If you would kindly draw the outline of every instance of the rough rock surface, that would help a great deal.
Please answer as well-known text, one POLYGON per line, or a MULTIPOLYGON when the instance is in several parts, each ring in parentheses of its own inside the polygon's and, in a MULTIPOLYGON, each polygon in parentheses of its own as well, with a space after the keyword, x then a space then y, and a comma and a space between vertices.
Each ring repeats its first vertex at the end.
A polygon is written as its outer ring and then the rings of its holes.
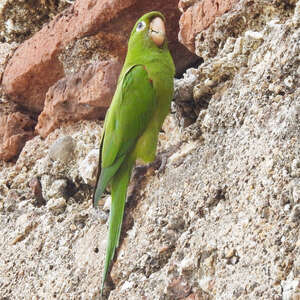
MULTIPOLYGON (((12 2, 8 0, 3 0, 0 4, 0 43, 0 49, 4 47, 9 47, 15 49, 18 43, 20 43, 31 36, 36 32, 56 14, 71 4, 64 0, 54 1, 47 1, 39 0, 27 1, 17 0, 12 2)), ((31 107, 33 111, 42 111, 41 100, 43 104, 44 99, 39 99, 38 95, 47 91, 42 83, 51 81, 50 82, 54 83, 53 76, 62 76, 61 70, 53 64, 53 68, 49 68, 48 78, 37 77, 32 74, 27 74, 27 84, 22 87, 22 76, 20 83, 20 76, 15 83, 12 74, 8 76, 4 74, 1 87, 4 86, 6 93, 14 86, 17 90, 22 91, 15 100, 19 99, 18 103, 23 103, 25 107, 31 107), (35 102, 30 101, 33 98, 26 98, 29 93, 36 96, 35 102), (39 87, 36 87, 35 82, 39 82, 39 87), (50 76, 52 71, 54 75, 50 76)), ((35 58, 38 58, 37 49, 27 52, 27 56, 23 54, 18 54, 20 50, 18 49, 14 57, 18 57, 17 65, 13 69, 12 71, 17 77, 21 75, 15 73, 18 68, 27 68, 29 62, 34 62, 35 58)), ((40 68, 35 64, 33 67, 37 72, 40 68)), ((55 61, 52 58, 50 63, 55 61)), ((1 67, 0 65, 0 76, 1 74, 1 67)), ((0 77, 0 83, 2 78, 0 77)))
MULTIPOLYGON (((34 127, 36 122, 35 122, 27 115, 18 111, 17 105, 6 100, 4 94, 3 87, 0 83, 0 160, 4 160, 8 161, 16 157, 19 153, 27 140, 33 136, 34 127)), ((0 43, 0 82, 1 82, 3 73, 6 65, 13 52, 17 46, 17 43, 13 42, 9 44, 10 43, 0 43)))
MULTIPOLYGON (((299 85, 300 61, 300 1, 274 1, 256 16, 255 10, 249 9, 246 17, 247 29, 231 35, 226 33, 226 28, 234 28, 239 8, 218 18, 201 45, 195 39, 195 51, 204 57, 204 63, 197 68, 187 71, 184 77, 176 81, 176 102, 160 136, 158 161, 149 166, 136 168, 130 188, 120 246, 111 273, 113 284, 106 286, 105 293, 111 299, 271 299, 295 300, 300 297, 300 241, 299 236, 300 212, 300 95, 299 85), (225 33, 215 50, 210 45, 222 27, 225 33)), ((38 136, 27 142, 15 164, 0 162, 0 275, 0 293, 2 297, 14 299, 50 298, 67 299, 98 299, 105 251, 107 228, 107 211, 100 209, 96 212, 91 206, 92 190, 90 176, 94 171, 96 155, 92 155, 99 144, 101 124, 93 121, 86 121, 56 129, 44 141, 38 136), (72 151, 72 161, 65 162, 49 154, 49 150, 56 141, 63 141, 70 136, 76 147, 72 151)), ((239 1, 240 14, 248 1, 239 1)), ((259 1, 250 1, 254 5, 259 5, 259 1)))
POLYGON ((179 8, 183 13, 180 19, 179 26, 180 24, 179 41, 182 42, 190 51, 194 52, 195 48, 195 39, 196 35, 209 27, 215 21, 216 17, 223 15, 225 12, 229 11, 236 2, 239 2, 236 0, 222 0, 210 1, 212 0, 193 1, 179 0, 179 8))
POLYGON ((13 1, 7 0, 1 0, 0 5, 0 42, 4 42, 8 43, 15 42, 22 42, 26 39, 31 36, 37 31, 54 16, 68 6, 70 6, 71 0, 51 0, 47 1, 43 0, 33 0, 27 1, 17 0, 13 1))
POLYGON ((93 35, 92 39, 101 43, 98 46, 98 50, 103 59, 110 55, 117 56, 121 61, 125 54, 129 35, 133 25, 142 14, 151 10, 157 10, 161 11, 166 15, 168 23, 167 31, 170 42, 170 47, 177 62, 180 68, 195 58, 177 41, 179 12, 177 9, 177 0, 162 2, 128 0, 126 1, 109 1, 79 0, 72 6, 57 16, 32 37, 21 44, 8 64, 3 77, 3 84, 8 95, 15 101, 32 110, 39 112, 43 109, 45 95, 50 86, 63 77, 65 72, 59 57, 63 50, 78 39, 93 35))
POLYGON ((69 121, 78 121, 84 119, 103 119, 114 93, 121 66, 120 62, 116 60, 109 60, 111 61, 100 62, 92 64, 88 67, 85 67, 81 72, 67 76, 59 81, 49 89, 46 95, 45 106, 43 111, 39 116, 36 130, 42 137, 46 137, 49 133, 62 124, 69 121))
MULTIPOLYGON (((6 43, 0 43, 0 82, 2 81, 3 73, 8 62, 10 57, 12 56, 13 52, 17 46, 17 43, 10 43, 12 44, 6 43)), ((2 101, 4 93, 3 89, 3 85, 1 83, 0 88, 0 101, 2 101)))
POLYGON ((4 160, 6 161, 10 160, 19 154, 26 141, 33 137, 33 128, 35 124, 32 119, 25 115, 19 112, 15 112, 7 115, 2 115, 0 118, 0 160, 4 160))
POLYGON ((185 1, 183 0, 179 3, 186 3, 187 8, 182 15, 180 21, 180 25, 179 40, 187 47, 201 57, 205 59, 213 57, 217 54, 219 50, 223 48, 225 43, 230 38, 236 38, 245 34, 246 31, 251 30, 260 31, 266 26, 269 21, 276 19, 283 22, 292 15, 297 0, 287 0, 283 1, 279 0, 269 1, 248 0, 238 1, 233 0, 211 1, 185 1), (228 13, 221 14, 231 9, 228 13))

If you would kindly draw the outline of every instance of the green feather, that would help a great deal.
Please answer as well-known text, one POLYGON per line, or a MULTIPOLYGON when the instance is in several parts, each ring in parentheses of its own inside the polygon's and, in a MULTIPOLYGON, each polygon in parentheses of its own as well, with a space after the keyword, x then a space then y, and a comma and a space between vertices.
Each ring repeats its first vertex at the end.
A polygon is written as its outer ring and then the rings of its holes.
POLYGON ((101 172, 100 177, 97 183, 97 186, 95 190, 94 199, 94 207, 97 207, 100 199, 110 180, 113 177, 120 167, 120 166, 124 160, 125 156, 126 155, 123 155, 117 159, 116 160, 114 164, 106 168, 103 168, 101 172))
POLYGON ((110 264, 113 259, 116 248, 119 242, 128 184, 136 159, 141 159, 145 162, 150 162, 154 160, 157 146, 158 136, 164 120, 169 111, 173 92, 173 80, 175 69, 173 61, 168 49, 166 40, 160 48, 155 44, 149 36, 149 24, 153 18, 158 17, 165 20, 160 12, 152 12, 145 15, 138 20, 132 31, 128 45, 128 50, 126 58, 111 105, 106 115, 100 149, 99 169, 97 177, 97 183, 93 199, 94 206, 97 206, 98 202, 106 187, 110 185, 112 198, 109 222, 108 239, 102 284, 102 291, 106 279, 110 264), (145 27, 141 30, 136 30, 139 22, 144 22, 145 27))
POLYGON ((105 261, 103 274, 101 291, 103 291, 104 284, 106 279, 110 263, 113 259, 116 247, 118 247, 123 217, 126 198, 128 184, 130 179, 131 173, 134 163, 134 159, 132 158, 127 161, 126 160, 115 175, 112 181, 112 198, 110 214, 109 223, 109 235, 107 247, 106 257, 105 261))

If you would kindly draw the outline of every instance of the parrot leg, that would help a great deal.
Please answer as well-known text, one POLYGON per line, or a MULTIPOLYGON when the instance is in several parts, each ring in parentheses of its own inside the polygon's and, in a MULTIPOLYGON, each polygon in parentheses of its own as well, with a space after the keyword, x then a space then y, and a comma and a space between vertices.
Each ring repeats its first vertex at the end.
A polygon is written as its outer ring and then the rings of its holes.
POLYGON ((159 168, 157 172, 159 174, 164 174, 166 167, 168 159, 168 155, 166 153, 162 153, 164 154, 161 154, 161 163, 159 168))

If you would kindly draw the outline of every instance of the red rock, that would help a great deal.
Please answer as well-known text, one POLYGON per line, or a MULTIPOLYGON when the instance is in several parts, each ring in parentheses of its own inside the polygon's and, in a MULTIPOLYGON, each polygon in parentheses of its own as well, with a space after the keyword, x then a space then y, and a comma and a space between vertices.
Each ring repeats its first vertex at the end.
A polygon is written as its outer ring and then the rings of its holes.
POLYGON ((31 191, 31 195, 35 200, 35 205, 40 206, 45 205, 46 202, 45 201, 43 198, 42 191, 42 187, 40 181, 38 177, 34 177, 30 180, 29 185, 31 191))
POLYGON ((177 8, 177 0, 167 1, 153 1, 148 0, 144 1, 130 0, 103 0, 99 1, 93 0, 78 0, 75 4, 57 16, 32 37, 23 43, 15 52, 13 57, 8 64, 3 75, 3 85, 10 98, 31 110, 38 112, 42 111, 46 94, 49 88, 64 76, 64 71, 63 66, 58 57, 61 52, 72 42, 77 39, 87 36, 95 35, 95 39, 100 39, 103 46, 98 52, 103 51, 118 57, 124 57, 126 50, 128 37, 132 27, 138 18, 144 13, 151 10, 159 10, 163 12, 167 19, 167 26, 170 43, 170 47, 177 62, 180 69, 194 59, 190 53, 182 46, 177 41, 179 12, 177 8))
POLYGON ((37 177, 34 177, 30 180, 29 185, 30 189, 31 187, 32 194, 34 197, 38 197, 42 196, 42 193, 41 184, 38 178, 37 177))
POLYGON ((178 38, 180 42, 186 46, 191 52, 195 52, 195 38, 198 33, 207 28, 214 22, 217 17, 223 14, 231 9, 232 7, 239 0, 205 0, 195 3, 191 6, 187 6, 186 1, 181 0, 178 5, 180 9, 184 12, 181 17, 179 22, 180 30, 178 38))
POLYGON ((36 130, 42 137, 46 137, 52 131, 63 123, 70 121, 77 121, 83 119, 92 119, 103 118, 112 98, 119 73, 122 65, 116 60, 112 60, 89 65, 89 67, 81 72, 66 77, 60 80, 54 85, 47 92, 44 110, 39 116, 36 130))
POLYGON ((26 141, 33 137, 33 127, 35 123, 28 116, 23 114, 19 112, 15 112, 5 116, 0 117, 0 160, 8 161, 12 159, 19 154, 26 141))

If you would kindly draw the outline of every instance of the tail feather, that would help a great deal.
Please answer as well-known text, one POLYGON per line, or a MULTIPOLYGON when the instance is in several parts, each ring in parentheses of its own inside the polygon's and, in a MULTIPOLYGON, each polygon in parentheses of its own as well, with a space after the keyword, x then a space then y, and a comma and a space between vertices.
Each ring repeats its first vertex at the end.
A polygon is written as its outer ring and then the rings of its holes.
POLYGON ((106 256, 102 281, 101 294, 103 290, 104 285, 107 275, 110 263, 113 259, 115 252, 116 247, 118 247, 121 230, 127 191, 128 186, 134 162, 134 160, 130 159, 126 159, 112 179, 111 186, 111 193, 112 197, 110 213, 109 222, 109 230, 107 247, 106 252, 106 256))

